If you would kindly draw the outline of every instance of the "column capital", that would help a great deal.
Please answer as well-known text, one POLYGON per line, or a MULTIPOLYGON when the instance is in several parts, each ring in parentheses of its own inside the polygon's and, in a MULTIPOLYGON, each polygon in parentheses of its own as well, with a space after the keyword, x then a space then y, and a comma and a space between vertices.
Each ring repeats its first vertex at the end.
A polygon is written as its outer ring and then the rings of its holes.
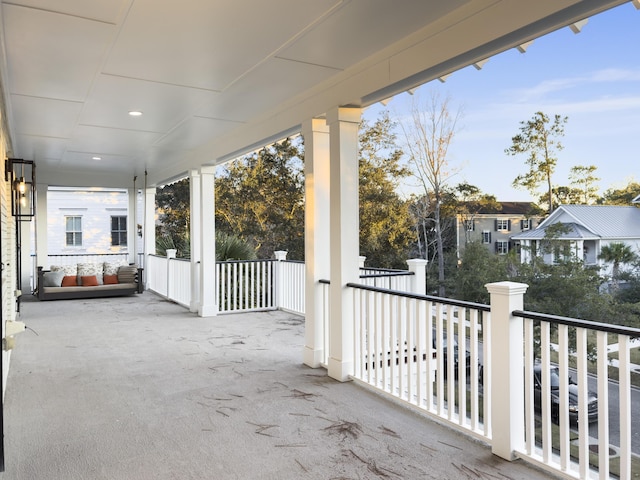
POLYGON ((505 281, 503 282, 499 282, 486 284, 485 286, 490 294, 505 295, 517 295, 524 294, 528 288, 527 284, 505 281))
POLYGON ((329 129, 326 118, 311 118, 311 119, 303 121, 301 126, 301 130, 303 137, 308 136, 313 133, 329 133, 329 129))
POLYGON ((360 123, 361 119, 362 109, 355 107, 337 107, 328 111, 326 115, 326 123, 329 125, 339 122, 356 123, 360 123))

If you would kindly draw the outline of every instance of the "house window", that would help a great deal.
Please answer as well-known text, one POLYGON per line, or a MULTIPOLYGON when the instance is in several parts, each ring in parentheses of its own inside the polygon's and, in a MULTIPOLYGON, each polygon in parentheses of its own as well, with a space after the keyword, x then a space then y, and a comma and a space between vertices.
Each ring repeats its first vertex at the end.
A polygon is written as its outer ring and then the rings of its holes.
POLYGON ((82 246, 82 216, 65 216, 65 222, 66 244, 68 246, 82 246))
POLYGON ((507 241, 497 241, 496 244, 496 253, 500 255, 504 255, 508 253, 509 249, 509 242, 507 241))
POLYGON ((490 244, 491 242, 491 232, 486 230, 485 229, 482 233, 482 243, 485 244, 490 244))
POLYGON ((472 220, 465 220, 464 223, 466 231, 470 231, 468 232, 474 231, 474 221, 472 220))
POLYGON ((521 230, 530 230, 532 227, 532 223, 531 219, 522 219, 521 222, 521 230))
POLYGON ((495 224, 496 231, 510 231, 510 220, 506 219, 498 219, 495 221, 496 225, 495 224))
POLYGON ((111 246, 127 246, 127 216, 111 216, 111 246))

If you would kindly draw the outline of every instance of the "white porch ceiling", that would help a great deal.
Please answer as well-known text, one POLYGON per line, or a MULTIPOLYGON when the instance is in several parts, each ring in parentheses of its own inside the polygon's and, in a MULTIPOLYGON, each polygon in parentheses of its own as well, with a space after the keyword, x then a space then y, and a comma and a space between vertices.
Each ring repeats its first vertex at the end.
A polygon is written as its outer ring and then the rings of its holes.
POLYGON ((365 106, 627 1, 623 0, 538 0, 532 3, 509 0, 214 0, 90 0, 18 0, 1 2, 2 46, 0 65, 13 157, 36 160, 38 181, 54 185, 126 186, 147 171, 150 186, 200 166, 217 164, 256 145, 297 128, 304 121, 340 105, 365 106), (129 117, 129 110, 142 110, 143 117, 129 117))

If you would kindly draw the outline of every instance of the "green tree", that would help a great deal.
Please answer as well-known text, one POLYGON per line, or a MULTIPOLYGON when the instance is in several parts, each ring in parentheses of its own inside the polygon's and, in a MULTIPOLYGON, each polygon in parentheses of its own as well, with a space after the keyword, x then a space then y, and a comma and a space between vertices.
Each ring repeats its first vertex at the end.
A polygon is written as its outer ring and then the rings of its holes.
POLYGON ((612 271, 611 275, 612 283, 612 293, 617 293, 619 286, 619 282, 621 274, 621 264, 629 264, 637 260, 637 256, 633 251, 629 245, 621 242, 616 242, 606 245, 602 245, 599 258, 608 263, 612 263, 612 271))
POLYGON ((612 205, 629 206, 634 198, 640 193, 640 183, 633 180, 630 180, 627 185, 620 188, 613 188, 606 190, 599 204, 612 205))
POLYGON ((301 142, 287 139, 282 142, 263 148, 258 152, 226 165, 216 180, 216 228, 221 232, 239 237, 245 241, 256 246, 257 255, 261 258, 270 258, 275 250, 287 250, 291 259, 304 259, 304 199, 303 152, 301 142))
POLYGON ((174 248, 181 250, 185 247, 179 248, 184 244, 185 238, 188 238, 190 226, 190 186, 189 179, 187 178, 164 186, 156 190, 156 209, 158 213, 158 223, 156 229, 156 235, 160 240, 160 248, 174 248))
POLYGON ((360 127, 359 138, 359 178, 360 254, 366 256, 368 265, 389 268, 406 268, 410 245, 416 240, 410 219, 408 202, 401 199, 397 193, 397 188, 401 179, 409 175, 409 170, 400 164, 402 152, 396 145, 396 137, 393 131, 394 124, 386 112, 372 124, 363 121, 360 127))
POLYGON ((584 166, 579 165, 571 168, 569 175, 571 186, 580 192, 580 204, 590 205, 596 202, 598 190, 597 183, 601 178, 594 176, 597 169, 596 165, 584 166))
POLYGON ((409 162, 419 182, 424 194, 421 198, 427 200, 431 194, 433 198, 433 225, 436 242, 438 269, 438 295, 445 296, 445 264, 443 230, 443 218, 441 210, 446 193, 447 184, 454 173, 449 163, 448 150, 457 131, 457 124, 460 113, 451 111, 449 98, 440 98, 436 93, 432 93, 429 99, 424 103, 415 97, 411 109, 411 113, 407 120, 400 122, 405 138, 406 151, 409 157, 409 162))
POLYGON ((470 241, 466 245, 461 257, 458 267, 455 274, 454 297, 461 300, 482 303, 489 303, 489 295, 485 285, 492 282, 502 281, 507 278, 507 264, 504 258, 491 253, 480 241, 470 241))
POLYGON ((563 149, 560 139, 564 134, 564 126, 569 118, 555 115, 552 121, 544 112, 536 112, 530 120, 521 122, 520 133, 512 138, 512 144, 509 148, 505 149, 505 153, 513 156, 522 154, 527 155, 526 162, 529 170, 524 174, 518 175, 513 182, 513 186, 517 188, 526 188, 533 196, 541 183, 546 183, 548 210, 550 214, 554 209, 552 176, 555 170, 557 162, 557 153, 563 149))

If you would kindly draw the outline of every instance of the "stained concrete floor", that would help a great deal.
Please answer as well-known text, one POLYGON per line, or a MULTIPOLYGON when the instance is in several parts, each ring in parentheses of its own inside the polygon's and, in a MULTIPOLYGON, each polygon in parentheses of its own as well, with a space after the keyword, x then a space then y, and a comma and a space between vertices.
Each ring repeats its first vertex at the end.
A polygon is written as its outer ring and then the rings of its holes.
POLYGON ((308 368, 301 364, 304 327, 302 317, 278 311, 202 318, 148 292, 136 297, 22 303, 21 319, 32 329, 18 335, 12 357, 5 399, 5 443, 6 471, 0 475, 1 480, 45 480, 358 479, 542 479, 550 476, 519 461, 509 463, 491 454, 489 447, 410 411, 351 382, 341 383, 327 377, 325 370, 308 368))

